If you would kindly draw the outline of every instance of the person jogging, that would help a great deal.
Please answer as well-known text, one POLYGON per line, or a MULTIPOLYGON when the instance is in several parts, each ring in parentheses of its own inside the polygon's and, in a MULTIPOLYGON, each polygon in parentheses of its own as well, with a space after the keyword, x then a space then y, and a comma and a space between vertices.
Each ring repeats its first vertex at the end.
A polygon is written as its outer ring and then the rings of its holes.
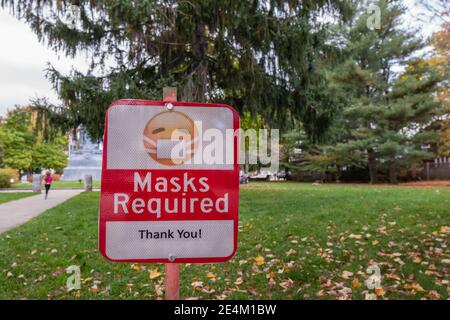
POLYGON ((49 171, 47 171, 45 176, 44 176, 45 194, 45 199, 47 199, 48 195, 48 193, 50 189, 52 182, 51 172, 49 171))

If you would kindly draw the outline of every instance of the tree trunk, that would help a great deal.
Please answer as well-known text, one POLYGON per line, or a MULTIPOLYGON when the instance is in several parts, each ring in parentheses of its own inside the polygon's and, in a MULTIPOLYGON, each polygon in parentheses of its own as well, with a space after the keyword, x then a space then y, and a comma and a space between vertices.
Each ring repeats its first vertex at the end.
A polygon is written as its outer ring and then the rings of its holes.
POLYGON ((247 174, 249 171, 249 151, 245 151, 245 157, 244 172, 247 174))
POLYGON ((389 161, 389 179, 391 184, 396 184, 398 183, 397 178, 397 170, 396 163, 395 159, 389 161))
POLYGON ((376 158, 375 151, 371 148, 367 150, 368 160, 368 166, 369 170, 370 182, 372 184, 374 184, 378 182, 377 169, 376 158))
POLYGON ((336 183, 340 183, 340 181, 342 170, 340 165, 336 165, 336 183))
POLYGON ((193 59, 192 68, 190 71, 187 82, 183 88, 182 93, 182 99, 185 101, 193 101, 202 102, 206 101, 206 95, 208 88, 208 69, 207 42, 205 33, 206 29, 204 23, 200 22, 196 25, 195 31, 192 35, 192 53, 193 59))

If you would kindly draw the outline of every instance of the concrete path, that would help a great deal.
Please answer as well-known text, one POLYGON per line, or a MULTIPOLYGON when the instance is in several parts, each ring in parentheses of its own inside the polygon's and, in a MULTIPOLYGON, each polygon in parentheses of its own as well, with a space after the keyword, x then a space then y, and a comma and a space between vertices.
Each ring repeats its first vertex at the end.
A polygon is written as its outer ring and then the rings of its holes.
POLYGON ((4 232, 10 229, 26 222, 32 218, 82 192, 84 190, 50 190, 49 195, 47 200, 44 199, 44 193, 38 194, 37 195, 7 202, 0 205, 0 233, 4 232))

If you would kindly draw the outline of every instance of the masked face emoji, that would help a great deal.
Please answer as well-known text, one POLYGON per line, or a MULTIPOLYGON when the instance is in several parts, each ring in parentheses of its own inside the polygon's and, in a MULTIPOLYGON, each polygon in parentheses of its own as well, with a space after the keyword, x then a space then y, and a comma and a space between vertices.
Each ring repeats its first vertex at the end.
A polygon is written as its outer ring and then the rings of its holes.
POLYGON ((197 144, 198 136, 197 129, 192 119, 185 114, 177 111, 164 111, 156 115, 149 120, 144 128, 143 137, 143 142, 147 152, 152 159, 157 162, 164 165, 178 165, 184 163, 192 158, 194 152, 197 144))

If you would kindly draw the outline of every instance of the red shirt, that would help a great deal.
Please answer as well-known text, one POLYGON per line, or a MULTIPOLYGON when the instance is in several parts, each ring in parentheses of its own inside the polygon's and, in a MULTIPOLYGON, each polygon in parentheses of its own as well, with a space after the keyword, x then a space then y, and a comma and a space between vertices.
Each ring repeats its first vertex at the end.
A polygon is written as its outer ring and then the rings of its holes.
POLYGON ((51 184, 52 182, 52 177, 50 176, 45 176, 44 180, 45 184, 51 184))

